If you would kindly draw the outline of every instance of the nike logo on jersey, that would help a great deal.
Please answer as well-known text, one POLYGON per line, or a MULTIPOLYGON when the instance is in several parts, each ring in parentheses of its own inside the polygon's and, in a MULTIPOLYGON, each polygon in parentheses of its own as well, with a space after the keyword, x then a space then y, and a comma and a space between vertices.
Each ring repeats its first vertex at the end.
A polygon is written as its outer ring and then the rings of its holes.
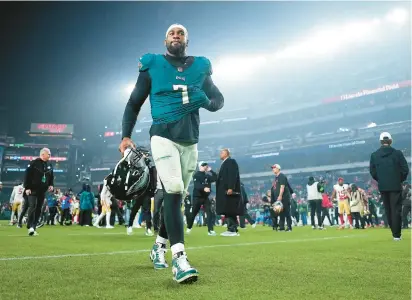
POLYGON ((176 80, 180 80, 185 81, 185 77, 176 76, 176 80))

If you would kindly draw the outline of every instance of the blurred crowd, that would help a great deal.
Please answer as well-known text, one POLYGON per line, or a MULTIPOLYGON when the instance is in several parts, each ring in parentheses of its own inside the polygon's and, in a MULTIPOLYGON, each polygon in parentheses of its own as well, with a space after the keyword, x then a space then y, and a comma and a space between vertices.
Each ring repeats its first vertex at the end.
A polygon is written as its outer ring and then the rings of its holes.
MULTIPOLYGON (((78 225, 83 226, 92 226, 97 217, 102 211, 100 200, 100 190, 93 194, 89 185, 85 184, 80 192, 74 193, 71 189, 64 191, 57 189, 53 192, 48 192, 41 213, 38 226, 53 226, 58 224, 62 226, 78 225)), ((376 181, 370 179, 369 174, 361 173, 354 175, 346 175, 346 182, 354 184, 364 192, 366 201, 361 211, 368 211, 370 216, 364 220, 361 225, 354 224, 363 227, 382 226, 387 226, 387 221, 385 211, 380 199, 376 181)), ((270 215, 271 204, 265 201, 273 181, 269 178, 262 180, 250 180, 245 182, 245 186, 248 196, 248 210, 251 217, 258 224, 269 226, 273 225, 270 215)), ((294 226, 302 226, 311 225, 306 190, 306 176, 288 176, 295 193, 291 202, 291 213, 294 226)), ((318 180, 324 185, 324 200, 322 204, 325 217, 325 225, 338 226, 338 209, 336 203, 330 199, 336 179, 338 175, 328 171, 322 176, 318 176, 318 180)), ((116 224, 121 225, 128 224, 130 213, 133 203, 119 200, 113 202, 112 209, 113 213, 110 217, 110 224, 104 219, 100 221, 99 226, 110 228, 116 224)), ((10 219, 10 225, 16 225, 20 227, 25 223, 26 217, 23 205, 13 211, 13 204, 11 200, 10 203, 2 203, 1 207, 0 216, 10 219)), ((202 206, 200 211, 195 220, 195 224, 206 227, 208 215, 202 206)), ((144 227, 142 216, 139 211, 134 223, 134 228, 144 227)), ((410 214, 405 214, 403 228, 408 228, 411 221, 410 214)), ((224 219, 214 215, 215 225, 224 225, 224 219)), ((182 212, 191 208, 182 204, 182 212)), ((410 190, 409 192, 409 204, 410 202, 410 190)))

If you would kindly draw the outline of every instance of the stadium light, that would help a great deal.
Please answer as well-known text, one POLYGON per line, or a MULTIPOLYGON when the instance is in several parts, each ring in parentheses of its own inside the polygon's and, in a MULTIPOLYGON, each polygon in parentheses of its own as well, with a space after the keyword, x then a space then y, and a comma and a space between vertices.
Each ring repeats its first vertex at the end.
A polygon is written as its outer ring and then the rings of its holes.
POLYGON ((215 68, 214 66, 214 74, 216 74, 216 77, 220 77, 224 79, 230 78, 232 80, 247 80, 249 76, 259 69, 261 67, 266 64, 267 60, 265 56, 252 56, 248 57, 232 57, 224 58, 218 62, 215 68))
POLYGON ((129 84, 125 89, 125 91, 129 94, 131 94, 133 91, 135 87, 135 84, 129 84))
POLYGON ((404 26, 409 17, 408 11, 402 8, 397 8, 380 17, 346 23, 335 26, 328 26, 325 28, 315 30, 304 35, 305 37, 292 44, 271 53, 267 53, 263 56, 258 57, 254 55, 239 57, 224 57, 217 62, 214 69, 215 76, 225 81, 235 81, 244 80, 248 78, 262 67, 266 66, 267 62, 276 63, 281 63, 288 59, 301 59, 328 54, 346 49, 352 43, 365 42, 369 39, 373 39, 377 37, 379 32, 379 27, 383 26, 383 23, 389 22, 404 26))
POLYGON ((408 18, 408 11, 402 8, 398 8, 391 11, 386 15, 385 19, 390 22, 393 23, 400 25, 401 25, 405 24, 408 18))

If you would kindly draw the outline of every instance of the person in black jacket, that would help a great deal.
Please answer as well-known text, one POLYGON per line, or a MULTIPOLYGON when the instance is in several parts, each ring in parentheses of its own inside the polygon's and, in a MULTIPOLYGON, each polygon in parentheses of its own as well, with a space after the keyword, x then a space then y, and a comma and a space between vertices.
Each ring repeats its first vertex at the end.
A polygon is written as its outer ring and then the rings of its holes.
POLYGON ((402 212, 402 221, 403 225, 402 227, 403 229, 407 229, 408 227, 408 214, 412 213, 411 212, 411 186, 408 182, 404 182, 403 187, 402 197, 403 201, 402 204, 403 205, 402 212))
POLYGON ((244 185, 243 182, 240 183, 241 187, 241 192, 242 200, 244 207, 244 214, 240 216, 239 217, 240 228, 245 228, 245 220, 247 220, 252 227, 255 228, 256 226, 256 221, 252 219, 248 211, 247 205, 249 202, 248 196, 244 185))
POLYGON ((222 233, 221 236, 239 236, 237 226, 238 228, 237 216, 244 214, 244 208, 240 192, 240 177, 238 163, 230 157, 230 153, 228 149, 223 149, 220 153, 220 159, 223 161, 220 169, 216 183, 216 213, 219 215, 225 215, 225 219, 227 220, 227 227, 228 231, 222 233))
POLYGON ((385 209, 389 225, 391 229, 394 240, 398 242, 401 238, 402 214, 402 182, 406 180, 409 172, 409 168, 406 160, 402 152, 392 147, 392 136, 387 132, 383 132, 380 136, 381 147, 371 155, 370 162, 370 174, 378 183, 378 188, 380 192, 382 201, 385 209))
MULTIPOLYGON (((97 203, 98 209, 98 216, 100 216, 102 212, 103 209, 101 201, 101 195, 103 187, 103 184, 99 184, 98 189, 98 193, 96 197, 98 199, 97 203)), ((107 226, 106 225, 106 218, 102 218, 99 222, 96 227, 98 226, 103 227, 107 226)), ((85 186, 84 189, 85 191, 85 186)))
MULTIPOLYGON (((274 229, 274 227, 273 223, 274 223, 272 212, 273 210, 271 206, 271 190, 268 190, 264 196, 262 197, 263 219, 263 226, 271 224, 274 229)), ((276 225, 277 223, 277 216, 276 218, 276 225)))
POLYGON ((206 162, 199 162, 199 170, 194 174, 193 179, 194 186, 192 196, 192 210, 187 221, 187 229, 186 233, 190 233, 192 229, 195 217, 199 212, 202 205, 204 205, 205 211, 208 217, 207 216, 208 236, 215 236, 216 234, 214 230, 213 218, 210 217, 212 214, 210 207, 210 201, 209 196, 211 192, 211 184, 217 180, 217 175, 206 162))
MULTIPOLYGON (((293 194, 293 190, 291 188, 287 178, 281 171, 281 166, 277 164, 272 166, 272 170, 275 175, 275 179, 272 186, 271 191, 271 202, 272 206, 276 201, 281 201, 283 205, 283 209, 279 215, 280 218, 279 223, 279 230, 284 232, 285 228, 285 219, 287 224, 287 231, 292 231, 292 222, 290 213, 291 199, 291 194, 293 194)), ((274 229, 277 230, 277 225, 275 222, 278 217, 272 218, 274 221, 274 229)), ((271 208, 271 213, 273 210, 271 208)))
POLYGON ((48 163, 51 153, 48 148, 43 148, 40 152, 40 157, 31 162, 27 169, 26 169, 24 182, 25 192, 28 197, 28 220, 27 225, 29 236, 37 235, 36 228, 38 222, 45 197, 46 190, 53 191, 54 180, 53 167, 48 163))
POLYGON ((192 203, 191 196, 188 192, 187 194, 183 201, 184 205, 184 214, 186 219, 186 223, 187 223, 191 216, 192 208, 192 203))

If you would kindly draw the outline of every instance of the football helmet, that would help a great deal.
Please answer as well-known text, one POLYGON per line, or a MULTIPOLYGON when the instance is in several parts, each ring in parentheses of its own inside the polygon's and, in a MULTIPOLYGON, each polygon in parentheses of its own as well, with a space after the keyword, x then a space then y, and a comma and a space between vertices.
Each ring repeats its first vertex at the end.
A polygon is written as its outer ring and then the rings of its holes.
POLYGON ((150 166, 149 152, 142 148, 133 149, 129 148, 124 153, 123 158, 118 162, 113 170, 105 179, 107 182, 107 186, 114 198, 121 200, 129 200, 136 199, 146 191, 149 185, 150 181, 149 164, 150 166))
POLYGON ((281 201, 275 201, 277 202, 273 203, 272 207, 275 213, 279 213, 283 211, 283 205, 281 201))

